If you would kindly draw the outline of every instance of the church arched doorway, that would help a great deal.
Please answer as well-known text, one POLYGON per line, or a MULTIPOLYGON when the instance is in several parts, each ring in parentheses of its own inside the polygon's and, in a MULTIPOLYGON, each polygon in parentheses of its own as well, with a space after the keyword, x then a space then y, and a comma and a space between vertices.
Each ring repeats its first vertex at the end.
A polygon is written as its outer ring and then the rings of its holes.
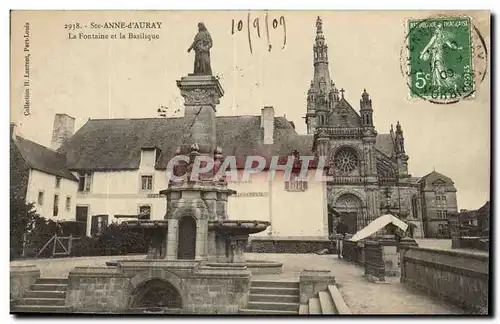
POLYGON ((334 203, 333 208, 338 216, 338 220, 345 224, 347 229, 347 233, 352 234, 356 233, 359 230, 358 225, 358 219, 362 214, 362 203, 360 199, 352 193, 347 193, 340 196, 334 203))
POLYGON ((178 238, 178 242, 177 259, 195 259, 196 237, 196 221, 193 217, 189 216, 183 216, 179 221, 178 238))

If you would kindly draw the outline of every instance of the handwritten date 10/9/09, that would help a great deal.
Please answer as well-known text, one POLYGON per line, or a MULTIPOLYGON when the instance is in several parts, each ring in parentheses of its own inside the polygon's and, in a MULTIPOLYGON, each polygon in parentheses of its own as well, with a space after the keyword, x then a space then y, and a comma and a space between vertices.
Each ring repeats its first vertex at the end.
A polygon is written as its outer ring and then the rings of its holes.
POLYGON ((282 50, 285 47, 287 38, 286 37, 286 22, 284 16, 280 16, 278 19, 274 18, 271 22, 267 12, 264 19, 263 26, 259 17, 255 18, 251 21, 250 13, 248 13, 246 23, 243 22, 243 20, 238 20, 232 19, 231 32, 232 36, 236 33, 241 32, 246 28, 248 38, 250 53, 252 53, 252 42, 251 29, 255 30, 258 38, 261 38, 261 31, 265 31, 268 45, 268 49, 269 53, 272 49, 272 46, 270 36, 270 29, 275 30, 282 29, 283 35, 282 50))

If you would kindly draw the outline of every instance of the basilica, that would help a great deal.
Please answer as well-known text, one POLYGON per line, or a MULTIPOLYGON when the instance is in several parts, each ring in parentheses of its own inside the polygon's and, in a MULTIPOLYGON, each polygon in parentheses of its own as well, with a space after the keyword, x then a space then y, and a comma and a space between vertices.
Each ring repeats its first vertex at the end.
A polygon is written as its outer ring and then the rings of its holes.
POLYGON ((366 89, 362 92, 359 104, 359 110, 355 110, 351 104, 344 98, 344 89, 339 89, 330 77, 328 63, 328 48, 322 28, 323 21, 318 17, 316 23, 316 35, 313 47, 314 75, 307 93, 307 110, 305 118, 308 134, 314 135, 313 150, 316 154, 327 158, 329 169, 329 180, 327 184, 327 201, 329 213, 329 232, 333 231, 337 222, 341 220, 346 224, 350 233, 354 233, 382 214, 390 213, 410 223, 411 230, 416 237, 426 236, 431 237, 447 235, 447 215, 457 211, 456 190, 451 179, 435 171, 423 177, 414 177, 408 173, 409 156, 405 150, 403 128, 397 120, 395 128, 391 124, 389 133, 378 133, 374 123, 374 112, 372 101, 366 89))

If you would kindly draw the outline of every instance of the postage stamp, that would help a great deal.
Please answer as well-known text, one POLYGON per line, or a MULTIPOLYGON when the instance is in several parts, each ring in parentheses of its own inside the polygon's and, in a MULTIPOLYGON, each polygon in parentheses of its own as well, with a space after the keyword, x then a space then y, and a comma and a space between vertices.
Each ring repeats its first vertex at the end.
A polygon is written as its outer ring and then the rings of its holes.
POLYGON ((410 96, 434 100, 451 100, 468 97, 474 93, 475 87, 473 60, 473 51, 471 35, 471 20, 467 17, 460 18, 436 18, 420 20, 408 20, 408 47, 410 76, 409 77, 410 96))

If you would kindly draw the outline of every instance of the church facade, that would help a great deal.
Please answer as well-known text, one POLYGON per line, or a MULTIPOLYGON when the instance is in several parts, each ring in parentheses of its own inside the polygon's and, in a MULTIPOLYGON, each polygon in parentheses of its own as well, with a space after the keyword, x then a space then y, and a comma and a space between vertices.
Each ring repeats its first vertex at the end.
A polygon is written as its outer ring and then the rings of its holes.
POLYGON ((328 48, 323 31, 323 22, 319 16, 316 23, 316 36, 313 48, 314 75, 307 93, 307 111, 305 117, 307 133, 314 136, 313 150, 317 155, 326 157, 328 167, 327 202, 329 212, 328 223, 329 232, 333 232, 337 223, 341 221, 347 225, 348 232, 354 233, 381 215, 390 213, 408 222, 415 237, 425 237, 447 236, 447 214, 457 212, 456 191, 452 179, 434 171, 422 178, 414 177, 408 173, 409 156, 405 150, 404 138, 402 125, 397 121, 395 129, 391 124, 389 133, 378 133, 374 121, 374 109, 371 98, 366 89, 362 92, 358 111, 344 98, 344 88, 339 90, 330 77, 328 62, 328 48))

